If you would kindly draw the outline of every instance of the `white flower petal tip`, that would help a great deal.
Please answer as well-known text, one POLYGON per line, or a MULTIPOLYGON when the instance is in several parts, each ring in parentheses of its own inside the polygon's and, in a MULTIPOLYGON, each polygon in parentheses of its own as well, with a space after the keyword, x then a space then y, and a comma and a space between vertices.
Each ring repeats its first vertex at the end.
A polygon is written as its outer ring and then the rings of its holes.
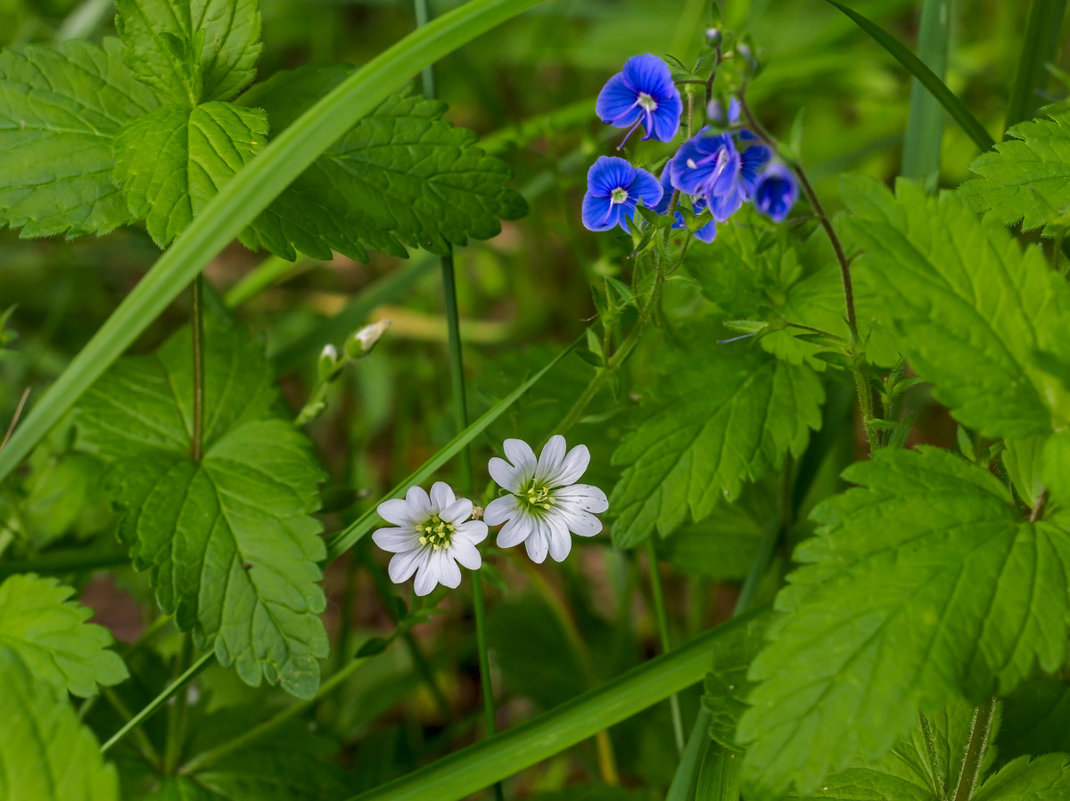
POLYGON ((594 486, 576 483, 590 465, 590 452, 584 444, 568 450, 565 438, 558 434, 550 438, 537 458, 532 448, 521 440, 508 438, 502 445, 508 461, 496 457, 491 459, 488 468, 492 478, 507 493, 489 503, 484 510, 483 519, 490 526, 502 525, 495 544, 505 549, 523 543, 530 558, 537 563, 543 562, 547 556, 559 562, 567 557, 572 547, 571 535, 594 536, 602 530, 602 522, 593 514, 608 511, 608 499, 602 490, 594 486))
POLYGON ((470 500, 458 497, 446 483, 436 481, 429 494, 420 487, 410 487, 404 499, 391 499, 380 504, 377 511, 392 527, 379 528, 372 535, 373 540, 380 548, 393 554, 388 571, 391 581, 400 585, 415 575, 414 589, 417 595, 427 595, 440 585, 451 588, 459 586, 462 577, 458 563, 469 569, 477 569, 481 564, 481 557, 476 545, 488 536, 487 524, 480 520, 470 520, 474 507, 470 500))

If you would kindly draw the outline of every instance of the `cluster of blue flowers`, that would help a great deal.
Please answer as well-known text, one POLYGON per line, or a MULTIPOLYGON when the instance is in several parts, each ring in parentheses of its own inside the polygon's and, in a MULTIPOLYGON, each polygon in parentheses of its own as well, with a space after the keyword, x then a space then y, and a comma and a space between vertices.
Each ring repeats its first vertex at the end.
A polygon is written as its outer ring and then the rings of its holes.
MULTIPOLYGON (((619 225, 626 233, 640 201, 658 214, 667 214, 674 190, 690 197, 693 213, 700 218, 708 213, 710 219, 695 234, 700 241, 713 242, 717 223, 726 221, 748 200, 777 223, 784 220, 798 196, 798 187, 790 169, 773 159, 773 152, 751 131, 743 129, 720 134, 707 125, 686 141, 666 163, 659 178, 619 157, 599 157, 588 173, 588 189, 583 200, 582 222, 591 231, 605 231, 619 225)), ((622 70, 607 82, 597 98, 596 111, 604 124, 629 129, 624 141, 641 126, 646 140, 672 141, 679 132, 683 103, 667 64, 651 54, 630 57, 622 70)), ((727 124, 737 125, 741 106, 733 99, 727 112, 727 124)), ((676 210, 673 228, 686 228, 682 214, 676 210)))

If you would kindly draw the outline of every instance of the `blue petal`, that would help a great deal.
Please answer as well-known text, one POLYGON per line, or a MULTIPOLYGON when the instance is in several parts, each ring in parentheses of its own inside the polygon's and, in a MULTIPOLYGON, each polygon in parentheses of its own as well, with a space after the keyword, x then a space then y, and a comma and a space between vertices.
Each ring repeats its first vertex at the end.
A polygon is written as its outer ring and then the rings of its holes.
POLYGON ((772 163, 759 179, 755 192, 755 204, 759 210, 778 223, 784 220, 797 199, 798 193, 798 187, 794 176, 788 168, 779 163, 772 163))
POLYGON ((769 162, 772 156, 772 152, 770 148, 764 145, 752 145, 741 153, 741 163, 740 178, 748 195, 753 195, 758 178, 758 171, 769 162))
POLYGON ((588 190, 594 194, 608 198, 616 188, 627 188, 635 178, 636 170, 629 162, 622 158, 601 156, 596 161, 590 168, 588 172, 588 190))
POLYGON ((644 141, 652 138, 665 142, 673 141, 679 130, 682 111, 682 100, 674 87, 674 95, 658 101, 658 106, 652 114, 652 130, 648 129, 644 141))
POLYGON ((731 139, 728 135, 707 135, 708 128, 704 128, 682 145, 670 162, 671 180, 673 187, 687 194, 700 196, 707 194, 707 183, 714 177, 721 160, 720 154, 728 148, 734 151, 731 139), (688 161, 694 162, 695 166, 689 166, 688 161), (717 154, 718 158, 709 158, 717 154))
POLYGON ((637 92, 628 86, 622 74, 618 73, 608 80, 602 89, 596 101, 596 112, 601 119, 603 123, 617 127, 629 127, 635 123, 642 114, 642 110, 637 104, 637 92))
POLYGON ((649 54, 630 57, 623 67, 622 74, 628 85, 637 92, 645 92, 660 102, 662 99, 670 97, 674 93, 679 95, 673 82, 671 72, 667 64, 657 57, 649 54))
POLYGON ((741 104, 738 98, 734 97, 730 100, 727 114, 728 122, 733 125, 737 123, 740 117, 741 109, 741 104))
POLYGON ((592 231, 603 231, 611 229, 617 224, 619 217, 619 204, 612 204, 609 197, 593 195, 589 190, 583 198, 581 216, 584 227, 592 231))
POLYGON ((715 220, 719 222, 724 222, 732 216, 742 205, 745 198, 741 187, 737 184, 728 191, 720 195, 708 197, 709 208, 715 220))
POLYGON ((708 244, 713 242, 716 237, 716 220, 711 220, 696 231, 695 234, 696 239, 708 244))
POLYGON ((629 200, 633 201, 638 199, 642 200, 645 207, 655 209, 664 195, 663 189, 657 178, 651 173, 642 169, 636 169, 633 181, 627 188, 629 200))

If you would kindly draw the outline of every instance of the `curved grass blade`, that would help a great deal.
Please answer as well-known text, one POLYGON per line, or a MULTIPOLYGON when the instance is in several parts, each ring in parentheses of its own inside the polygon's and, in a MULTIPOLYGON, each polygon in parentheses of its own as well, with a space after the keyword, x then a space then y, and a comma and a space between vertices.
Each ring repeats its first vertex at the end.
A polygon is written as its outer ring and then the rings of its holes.
MULTIPOLYGON (((927 92, 919 80, 913 79, 911 89, 909 118, 905 140, 901 175, 920 181, 928 191, 934 191, 938 185, 944 117, 944 112, 936 98, 927 92)), ((946 70, 950 35, 951 0, 923 0, 917 50, 918 58, 931 69, 936 77, 942 81, 946 70)))
POLYGON ((750 620, 753 614, 745 614, 715 627, 668 654, 653 659, 592 690, 558 706, 533 720, 502 733, 493 739, 464 749, 396 780, 355 797, 352 801, 454 801, 470 795, 560 752, 696 683, 709 669, 711 651, 719 640, 750 620))
POLYGON ((0 481, 7 477, 59 419, 189 283, 230 242, 321 153, 388 96, 408 83, 411 76, 488 30, 535 5, 543 0, 472 0, 415 31, 364 65, 292 124, 229 181, 149 271, 42 397, 0 453, 0 481))
POLYGON ((866 17, 835 0, 825 0, 850 18, 894 57, 939 101, 951 116, 975 143, 982 152, 992 148, 994 141, 987 131, 965 106, 935 74, 904 45, 866 17))
POLYGON ((1005 130, 1022 121, 1033 117, 1043 102, 1037 91, 1046 85, 1048 77, 1046 66, 1054 57, 1059 44, 1068 0, 1032 0, 1029 7, 1025 36, 1022 42, 1021 53, 1016 71, 1004 126, 1005 130))

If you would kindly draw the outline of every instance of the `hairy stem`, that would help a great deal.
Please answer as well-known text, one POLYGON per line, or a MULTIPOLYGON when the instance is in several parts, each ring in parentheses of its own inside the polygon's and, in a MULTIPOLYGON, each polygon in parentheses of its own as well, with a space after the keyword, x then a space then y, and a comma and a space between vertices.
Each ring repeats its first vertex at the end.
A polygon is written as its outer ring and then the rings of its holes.
POLYGON ((997 701, 995 698, 991 698, 975 709, 971 725, 971 732, 953 801, 971 801, 980 772, 983 759, 986 752, 997 701))
POLYGON ((202 304, 204 275, 199 273, 192 284, 192 309, 191 314, 193 377, 193 416, 190 451, 191 459, 197 463, 201 462, 203 431, 204 382, 204 358, 202 304))
MULTIPOLYGON (((663 588, 659 568, 656 545, 654 541, 656 534, 652 532, 646 541, 646 545, 654 612, 654 616, 662 653, 670 653, 671 647, 668 619, 663 588)), ((675 744, 679 753, 684 752, 685 738, 680 704, 678 695, 674 694, 669 698, 675 744)))

